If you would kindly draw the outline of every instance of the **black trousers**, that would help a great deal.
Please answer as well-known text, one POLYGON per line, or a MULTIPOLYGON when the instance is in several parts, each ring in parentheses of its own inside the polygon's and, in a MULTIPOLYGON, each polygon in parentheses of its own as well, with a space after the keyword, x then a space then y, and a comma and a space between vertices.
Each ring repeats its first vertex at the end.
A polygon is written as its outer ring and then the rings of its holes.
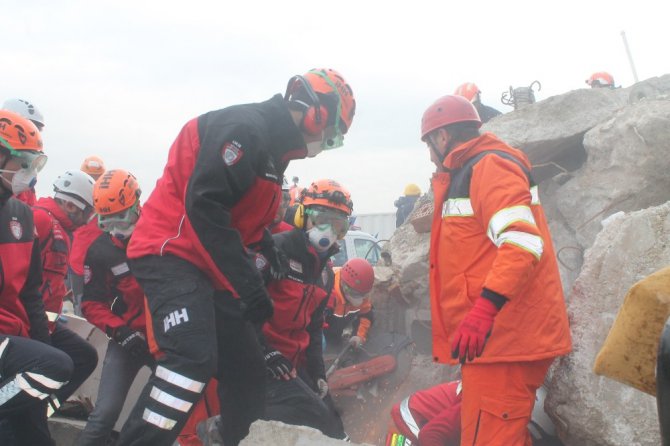
POLYGON ((157 362, 157 366, 123 428, 117 445, 171 446, 184 425, 208 381, 215 376, 219 381, 218 393, 220 399, 222 422, 222 438, 227 446, 237 445, 248 433, 250 424, 263 416, 265 399, 265 365, 255 328, 242 318, 238 300, 229 293, 215 291, 206 275, 189 262, 173 256, 149 256, 131 261, 131 270, 145 292, 148 302, 155 340, 162 353, 157 362))
POLYGON ((19 445, 50 446, 54 444, 47 427, 47 401, 67 383, 73 373, 74 365, 70 357, 62 351, 41 342, 25 338, 0 335, 0 417, 5 427, 9 426, 11 432, 0 433, 0 444, 12 444, 3 440, 3 435, 13 436, 19 445))
POLYGON ((300 376, 288 381, 267 377, 267 398, 266 419, 280 421, 287 424, 308 426, 320 430, 323 434, 336 439, 345 439, 347 436, 345 432, 339 415, 326 404, 310 387, 300 376))
POLYGON ((87 341, 72 331, 66 328, 64 324, 58 322, 54 331, 51 335, 52 346, 62 351, 68 355, 74 364, 74 370, 69 382, 54 393, 62 405, 83 383, 92 374, 96 367, 98 362, 98 357, 96 349, 87 341))

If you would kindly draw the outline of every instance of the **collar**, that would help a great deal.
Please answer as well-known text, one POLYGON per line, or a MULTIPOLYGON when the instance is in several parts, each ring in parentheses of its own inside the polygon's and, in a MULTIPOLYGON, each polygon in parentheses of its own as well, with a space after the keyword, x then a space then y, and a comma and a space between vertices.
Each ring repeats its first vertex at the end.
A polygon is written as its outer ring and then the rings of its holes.
POLYGON ((301 159, 306 157, 307 153, 306 145, 302 134, 298 127, 295 123, 285 101, 281 95, 277 94, 267 101, 260 103, 260 110, 268 126, 269 135, 271 143, 269 151, 278 167, 283 171, 281 168, 285 168, 289 161, 296 159, 301 159))
POLYGON ((489 131, 480 136, 471 140, 465 142, 457 146, 448 154, 443 163, 444 168, 448 170, 457 169, 461 167, 471 158, 482 152, 490 150, 497 150, 507 152, 514 156, 525 163, 527 168, 531 171, 532 167, 524 153, 510 146, 489 131))

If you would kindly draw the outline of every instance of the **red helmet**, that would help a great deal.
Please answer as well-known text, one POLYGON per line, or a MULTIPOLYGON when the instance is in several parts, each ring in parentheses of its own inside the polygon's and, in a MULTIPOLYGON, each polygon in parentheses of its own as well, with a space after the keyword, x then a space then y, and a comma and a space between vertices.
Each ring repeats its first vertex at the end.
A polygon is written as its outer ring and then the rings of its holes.
POLYGON ((424 140, 428 134, 437 129, 451 124, 463 122, 473 122, 477 123, 479 128, 482 123, 477 111, 473 104, 462 96, 450 95, 446 95, 437 100, 424 112, 421 123, 421 139, 424 140))
POLYGON ((461 85, 455 90, 454 95, 461 96, 465 98, 471 102, 473 102, 481 92, 477 86, 473 83, 468 82, 461 85))
POLYGON ((587 84, 593 88, 600 87, 607 87, 614 88, 614 80, 612 75, 606 72, 596 72, 590 76, 590 78, 585 81, 587 84))
POLYGON ((372 288, 374 284, 374 271, 372 266, 367 260, 360 258, 354 258, 347 261, 343 266, 340 273, 341 275, 341 280, 349 287, 355 291, 364 294, 368 293, 372 288))
POLYGON ((341 75, 341 74, 332 69, 319 68, 311 70, 303 76, 308 81, 314 92, 322 94, 327 96, 332 95, 336 96, 336 102, 339 112, 339 117, 344 126, 342 133, 347 133, 352 123, 355 112, 355 108, 356 104, 351 87, 341 75))

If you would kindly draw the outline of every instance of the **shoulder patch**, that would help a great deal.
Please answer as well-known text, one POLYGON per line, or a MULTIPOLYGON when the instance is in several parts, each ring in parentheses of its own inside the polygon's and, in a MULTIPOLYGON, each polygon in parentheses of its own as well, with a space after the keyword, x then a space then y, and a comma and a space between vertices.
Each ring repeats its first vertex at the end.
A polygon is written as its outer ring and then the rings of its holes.
POLYGON ((12 235, 16 240, 20 240, 22 238, 23 234, 23 227, 21 223, 17 220, 13 219, 9 221, 9 228, 10 232, 12 235))
POLYGON ((241 147, 241 144, 236 141, 226 141, 223 146, 221 152, 225 165, 231 166, 235 164, 240 160, 243 155, 243 151, 241 147))

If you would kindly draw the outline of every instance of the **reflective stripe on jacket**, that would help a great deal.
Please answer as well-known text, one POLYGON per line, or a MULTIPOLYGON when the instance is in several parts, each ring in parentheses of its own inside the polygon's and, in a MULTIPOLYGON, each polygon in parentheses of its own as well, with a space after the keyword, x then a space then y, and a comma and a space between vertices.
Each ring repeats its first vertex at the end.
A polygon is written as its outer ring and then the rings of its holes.
POLYGON ((475 362, 530 361, 563 355, 570 351, 571 343, 567 316, 556 259, 547 223, 536 190, 532 190, 527 173, 532 167, 522 152, 507 145, 488 132, 455 148, 444 160, 445 171, 434 174, 432 183, 435 196, 435 210, 431 234, 430 277, 434 360, 445 363, 455 363, 450 354, 453 333, 481 293, 492 293, 508 299, 496 319, 482 356, 475 362), (457 173, 470 159, 486 151, 502 151, 516 158, 516 162, 493 153, 485 155, 472 167, 471 178, 457 173), (457 184, 450 181, 458 176, 466 184, 457 184), (458 196, 452 191, 460 191, 463 196, 458 196))

